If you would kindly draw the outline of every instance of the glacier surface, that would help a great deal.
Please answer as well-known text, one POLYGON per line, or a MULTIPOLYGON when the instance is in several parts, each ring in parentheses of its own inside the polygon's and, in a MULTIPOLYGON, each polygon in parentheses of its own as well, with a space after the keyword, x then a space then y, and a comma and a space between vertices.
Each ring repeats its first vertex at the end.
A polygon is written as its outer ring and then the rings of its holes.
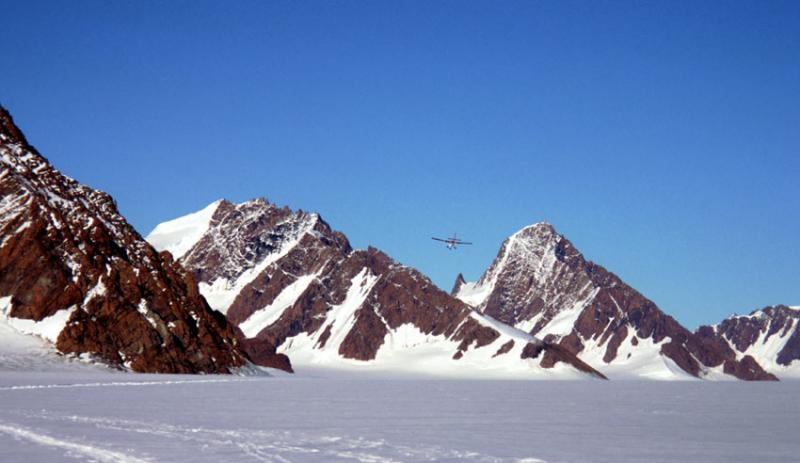
POLYGON ((103 371, 41 372, 0 371, 0 461, 190 462, 499 462, 782 462, 795 460, 800 451, 794 424, 800 413, 800 382, 758 383, 689 381, 685 382, 519 381, 442 380, 349 374, 320 370, 306 370, 296 374, 265 377, 145 375, 103 371))

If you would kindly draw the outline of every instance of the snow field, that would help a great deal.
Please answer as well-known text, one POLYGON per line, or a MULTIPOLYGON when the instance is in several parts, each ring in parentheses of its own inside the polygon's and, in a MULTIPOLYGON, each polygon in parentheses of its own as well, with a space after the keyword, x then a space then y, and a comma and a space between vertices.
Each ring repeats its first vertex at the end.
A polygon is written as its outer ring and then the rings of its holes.
POLYGON ((311 371, 304 374, 254 378, 139 375, 122 373, 68 374, 0 373, 0 461, 197 462, 487 462, 496 463, 547 462, 790 462, 800 451, 794 424, 800 413, 800 382, 768 383, 713 382, 650 382, 550 381, 546 382, 394 379, 311 371))

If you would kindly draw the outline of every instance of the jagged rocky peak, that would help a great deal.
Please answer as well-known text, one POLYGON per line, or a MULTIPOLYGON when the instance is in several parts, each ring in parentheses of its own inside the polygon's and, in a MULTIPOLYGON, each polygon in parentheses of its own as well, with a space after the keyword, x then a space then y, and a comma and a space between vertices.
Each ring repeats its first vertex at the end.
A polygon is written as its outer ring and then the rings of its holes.
MULTIPOLYGON (((591 296, 592 289, 589 283, 589 275, 579 267, 585 263, 582 256, 567 239, 558 233, 552 225, 546 222, 540 222, 524 228, 513 234, 503 242, 496 258, 477 282, 462 285, 457 297, 487 314, 511 325, 531 320, 539 313, 544 314, 538 321, 543 323, 554 315, 566 303, 577 304, 591 296), (557 302, 557 307, 547 302, 557 302)), ((523 325, 519 328, 529 331, 536 327, 523 325)))
POLYGON ((160 255, 128 224, 109 195, 81 184, 63 175, 28 144, 5 110, 0 110, 0 292, 0 318, 18 331, 47 338, 62 353, 93 357, 106 363, 144 372, 228 372, 245 364, 246 359, 238 348, 233 329, 224 318, 215 316, 198 292, 195 281, 166 254, 160 255))
MULTIPOLYGON (((269 305, 278 290, 291 283, 304 284, 308 279, 296 281, 298 276, 319 272, 332 260, 342 259, 352 250, 345 236, 335 231, 317 214, 276 206, 262 197, 238 204, 223 200, 216 201, 202 210, 157 226, 147 238, 157 249, 172 250, 179 258, 179 262, 192 273, 199 283, 200 290, 214 309, 224 314, 237 325, 256 309, 269 305)), ((262 339, 256 340, 238 334, 250 357, 262 359, 273 354, 276 346, 262 339)), ((270 366, 290 370, 288 359, 283 356, 272 358, 270 366)))
POLYGON ((489 284, 500 272, 524 270, 526 267, 540 265, 543 261, 557 257, 555 252, 559 242, 563 239, 549 223, 539 222, 525 227, 512 235, 504 241, 496 259, 479 281, 479 284, 489 284))
POLYGON ((492 264, 477 282, 462 284, 455 296, 481 312, 527 333, 560 345, 595 367, 612 374, 665 377, 670 378, 677 375, 708 376, 729 374, 745 379, 773 379, 757 363, 738 359, 732 351, 691 333, 611 272, 596 264, 586 260, 573 244, 547 223, 539 223, 524 228, 506 239, 492 264))
POLYGON ((258 276, 278 260, 298 248, 305 250, 302 257, 319 264, 323 261, 314 252, 325 254, 330 251, 346 254, 351 250, 349 242, 341 233, 336 232, 317 214, 276 206, 262 197, 238 204, 224 200, 218 200, 200 211, 159 225, 148 235, 147 240, 160 250, 170 250, 186 268, 191 271, 200 283, 201 292, 208 298, 211 305, 221 312, 226 313, 241 290, 255 281, 258 276))
POLYGON ((800 321, 800 307, 792 307, 784 305, 775 305, 756 310, 747 315, 734 315, 713 326, 701 326, 696 332, 699 336, 718 342, 724 347, 732 349, 739 358, 751 356, 768 371, 780 377, 800 377, 800 321))
MULTIPOLYGON (((474 312, 470 307, 436 287, 426 276, 395 261, 377 249, 353 250, 344 235, 334 231, 317 215, 261 204, 233 204, 222 202, 203 218, 203 233, 195 233, 190 246, 179 260, 201 281, 200 288, 212 305, 238 327, 241 343, 248 349, 258 347, 263 352, 282 352, 292 357, 293 363, 338 366, 361 362, 381 368, 403 369, 418 368, 429 373, 486 371, 490 374, 512 376, 514 371, 523 376, 602 375, 559 346, 543 342, 474 312)), ((171 243, 164 239, 173 229, 189 230, 183 218, 158 226, 149 238, 165 249, 184 238, 172 235, 171 243)))
POLYGON ((523 228, 509 237, 504 243, 501 253, 507 260, 499 263, 509 264, 515 262, 523 266, 535 266, 542 267, 550 264, 555 260, 565 261, 577 258, 582 259, 583 257, 574 247, 571 242, 558 232, 550 223, 540 222, 523 228))

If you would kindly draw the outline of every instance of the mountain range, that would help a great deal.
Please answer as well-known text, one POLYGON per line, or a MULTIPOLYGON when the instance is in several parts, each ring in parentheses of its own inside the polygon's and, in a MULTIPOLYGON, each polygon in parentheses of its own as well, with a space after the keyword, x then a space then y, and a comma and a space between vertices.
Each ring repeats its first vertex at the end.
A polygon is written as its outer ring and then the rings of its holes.
POLYGON ((245 342, 259 342, 289 356, 296 365, 312 365, 342 368, 408 370, 479 376, 517 376, 552 377, 556 347, 564 363, 599 377, 671 379, 692 377, 767 380, 777 378, 756 360, 758 347, 748 352, 739 351, 702 330, 691 332, 615 275, 588 260, 550 224, 538 223, 522 229, 504 241, 494 262, 477 282, 467 283, 459 274, 451 294, 445 294, 423 275, 394 261, 377 249, 353 250, 344 235, 334 231, 316 214, 295 211, 258 199, 237 205, 221 199, 198 212, 159 225, 146 237, 156 248, 170 251, 199 280, 201 293, 241 331, 245 342), (546 346, 538 363, 529 359, 542 346, 546 346))
POLYGON ((429 279, 413 268, 401 265, 377 249, 353 250, 344 235, 334 231, 318 215, 278 207, 261 198, 236 205, 222 199, 198 212, 157 226, 147 238, 156 248, 173 252, 199 283, 201 293, 242 332, 243 345, 274 349, 300 364, 345 368, 368 368, 460 375, 571 377, 587 373, 599 377, 604 376, 557 344, 546 342, 489 318, 436 287, 429 279))
MULTIPOLYGON (((142 372, 235 373, 257 365, 289 371, 322 368, 488 378, 612 378, 682 379, 691 378, 761 380, 800 376, 800 336, 797 329, 800 307, 769 307, 691 332, 610 271, 588 260, 549 223, 536 223, 506 238, 492 264, 475 283, 458 276, 450 294, 440 289, 418 270, 401 264, 376 248, 353 249, 345 235, 333 229, 317 214, 277 206, 261 198, 239 204, 220 199, 197 212, 160 224, 144 240, 119 212, 112 197, 61 174, 29 144, 4 108, 0 108, 0 332, 6 346, 23 346, 19 336, 36 336, 61 357, 142 372)), ((0 347, 0 364, 9 357, 0 347)))

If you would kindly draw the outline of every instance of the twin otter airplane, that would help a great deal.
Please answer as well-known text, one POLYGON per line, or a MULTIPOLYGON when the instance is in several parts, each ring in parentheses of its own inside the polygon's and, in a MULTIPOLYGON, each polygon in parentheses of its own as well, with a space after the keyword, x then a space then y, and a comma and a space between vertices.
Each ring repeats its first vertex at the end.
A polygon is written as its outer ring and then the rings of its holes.
POLYGON ((446 243, 447 248, 452 250, 457 248, 460 245, 470 245, 474 243, 463 241, 457 238, 456 234, 454 234, 453 237, 444 239, 440 238, 432 237, 432 239, 438 241, 446 243))

